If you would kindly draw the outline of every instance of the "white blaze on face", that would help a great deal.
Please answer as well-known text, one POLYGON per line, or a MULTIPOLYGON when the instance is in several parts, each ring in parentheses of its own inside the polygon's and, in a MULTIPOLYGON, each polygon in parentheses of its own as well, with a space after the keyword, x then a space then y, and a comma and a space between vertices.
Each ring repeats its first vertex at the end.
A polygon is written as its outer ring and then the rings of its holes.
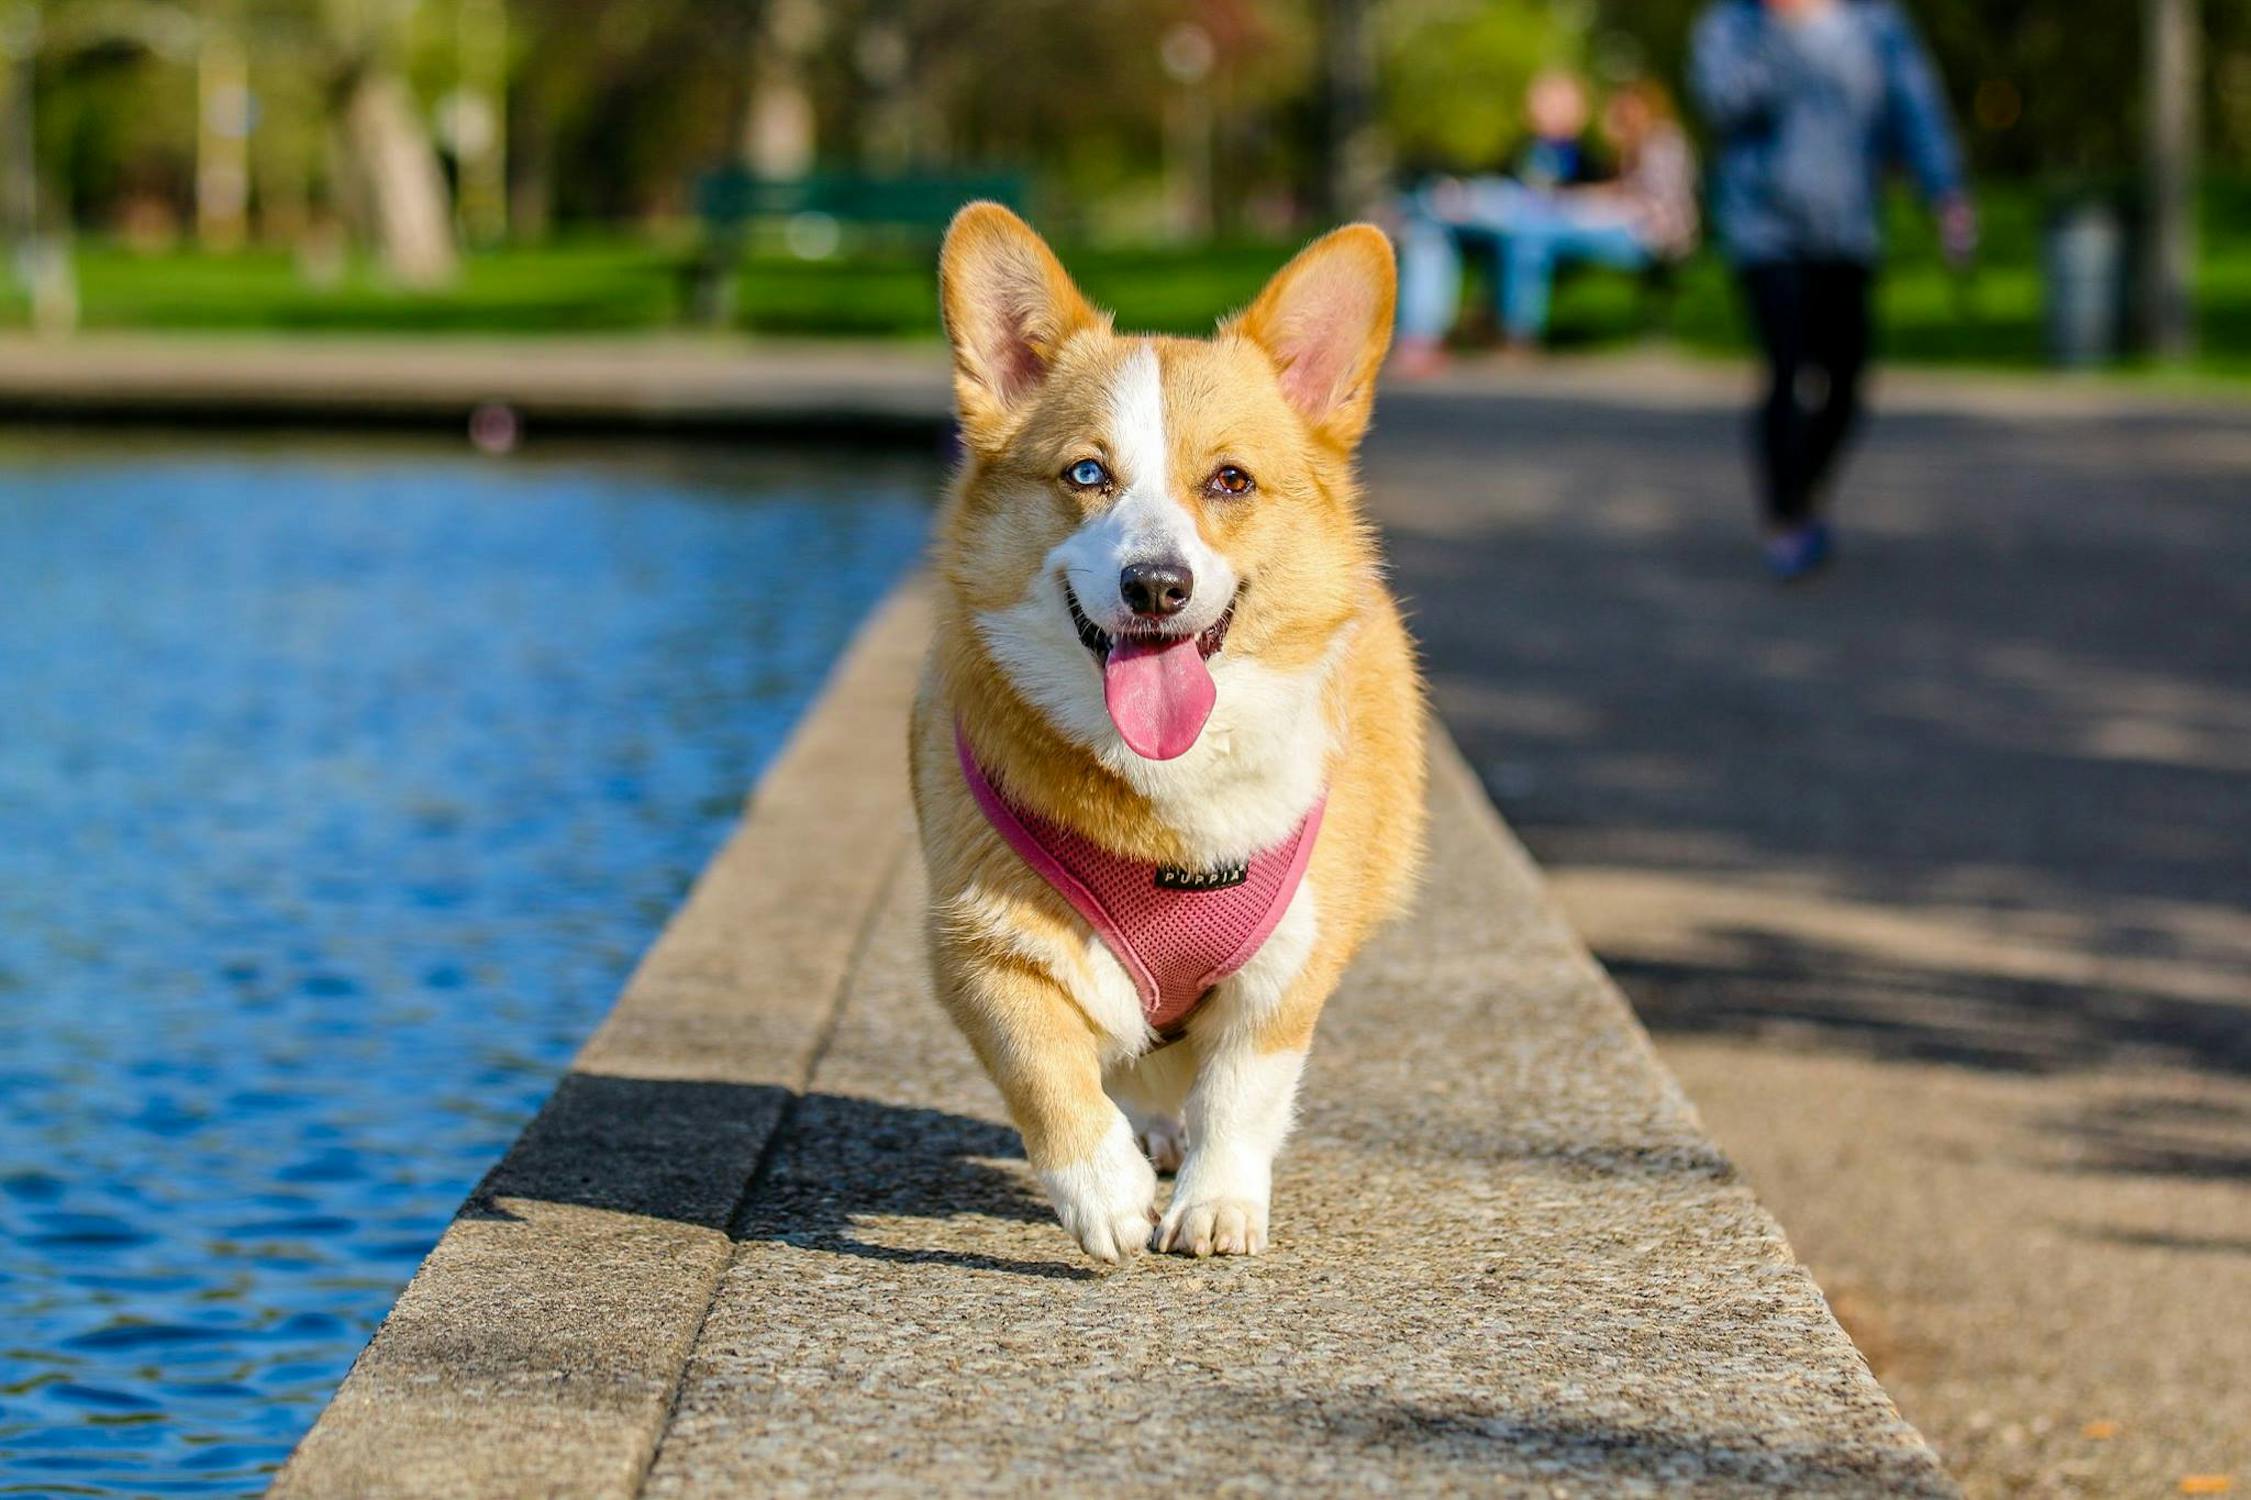
POLYGON ((1175 495, 1157 350, 1144 342, 1129 350, 1111 381, 1101 438, 1120 487, 1117 499, 1050 550, 1020 597, 976 611, 976 626, 996 668, 1066 739, 1085 747, 1150 801, 1196 861, 1214 866, 1249 857, 1288 836, 1321 791, 1330 741, 1323 694, 1343 640, 1314 668, 1284 674, 1268 668, 1234 641, 1206 663, 1217 694, 1206 726, 1188 751, 1170 760, 1148 759, 1130 747, 1110 712, 1108 672, 1080 641, 1064 599, 1065 578, 1090 621, 1111 635, 1125 634, 1131 617, 1119 593, 1120 572, 1133 561, 1183 561, 1195 576, 1191 606, 1173 622, 1175 630, 1201 632, 1217 622, 1241 584, 1236 569, 1198 534, 1190 504, 1175 495))
POLYGON ((1062 571, 1088 620, 1113 635, 1129 630, 1133 618, 1120 593, 1120 574, 1136 563, 1184 564, 1194 577, 1190 605, 1169 627, 1173 633, 1194 634, 1215 624, 1233 597, 1238 579, 1225 557, 1202 540, 1191 511, 1173 492, 1160 365, 1155 348, 1144 342, 1123 362, 1110 393, 1109 439, 1119 496, 1108 509, 1093 517, 1049 555, 1049 569, 1062 571))

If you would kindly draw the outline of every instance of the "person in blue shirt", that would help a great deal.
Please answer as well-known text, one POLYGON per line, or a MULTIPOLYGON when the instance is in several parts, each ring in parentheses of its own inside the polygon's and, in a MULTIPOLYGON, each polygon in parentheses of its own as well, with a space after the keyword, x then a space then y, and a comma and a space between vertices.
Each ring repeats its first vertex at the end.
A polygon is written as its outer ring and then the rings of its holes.
POLYGON ((1711 207, 1727 253, 1739 274, 1769 371, 1756 429, 1768 526, 1765 556, 1772 571, 1786 582, 1819 568, 1830 556, 1830 535, 1819 509, 1822 491, 1857 420, 1869 348, 1872 282, 1881 254, 1881 191, 1887 167, 1905 164, 1938 214, 1948 257, 1960 264, 1975 252, 1976 220, 1956 135, 1937 75, 1911 22, 1895 0, 1714 0, 1693 34, 1690 82, 1717 139, 1711 207))

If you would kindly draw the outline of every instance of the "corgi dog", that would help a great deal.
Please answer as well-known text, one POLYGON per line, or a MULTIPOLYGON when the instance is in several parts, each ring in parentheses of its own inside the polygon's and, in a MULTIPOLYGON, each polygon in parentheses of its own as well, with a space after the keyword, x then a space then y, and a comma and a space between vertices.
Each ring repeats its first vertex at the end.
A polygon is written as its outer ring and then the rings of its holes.
POLYGON ((944 238, 939 279, 965 454, 936 527, 937 622, 911 726, 912 780, 929 889, 928 939, 936 993, 998 1087, 1064 1228, 1097 1260, 1114 1263, 1141 1250, 1252 1256, 1268 1247, 1271 1181, 1318 1016, 1356 949, 1408 896, 1422 843, 1425 707, 1416 661, 1358 498, 1355 461, 1393 321, 1396 278, 1388 239, 1366 224, 1339 229, 1309 246, 1208 340, 1125 336, 1083 298, 1043 239, 1002 206, 965 207, 944 238), (1159 1168, 1178 1173, 1168 1207, 1156 1212, 1159 1168))

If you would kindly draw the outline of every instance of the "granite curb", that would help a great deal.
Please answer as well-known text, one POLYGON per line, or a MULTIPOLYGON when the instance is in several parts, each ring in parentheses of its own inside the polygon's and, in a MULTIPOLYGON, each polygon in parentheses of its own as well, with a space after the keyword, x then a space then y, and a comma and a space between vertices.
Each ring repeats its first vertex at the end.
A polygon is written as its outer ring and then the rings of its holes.
POLYGON ((729 1257, 728 1226, 778 1126, 806 1086, 823 1031, 878 891, 909 850, 910 824, 899 706, 923 652, 925 607, 912 585, 891 598, 861 631, 822 698, 769 770, 740 824, 629 981, 617 1005, 513 1149, 476 1189, 272 1487, 274 1496, 625 1495, 634 1493, 662 1431, 684 1360, 729 1257))
MULTIPOLYGON (((952 431, 947 356, 939 343, 675 336, 543 337, 218 336, 96 332, 58 341, 0 333, 0 420, 464 428, 472 412, 487 404, 509 407, 532 432, 652 432, 775 439, 857 437, 924 445, 952 431)), ((1387 384, 1383 399, 1473 414, 1506 402, 1561 402, 1651 410, 1734 411, 1750 401, 1755 373, 1742 361, 1697 359, 1662 351, 1551 356, 1528 364, 1470 358, 1435 380, 1387 384)), ((2071 423, 2101 414, 2149 417, 2183 412, 2251 424, 2251 397, 2231 391, 2183 390, 2100 379, 1886 367, 1873 395, 1880 411, 2071 423)))

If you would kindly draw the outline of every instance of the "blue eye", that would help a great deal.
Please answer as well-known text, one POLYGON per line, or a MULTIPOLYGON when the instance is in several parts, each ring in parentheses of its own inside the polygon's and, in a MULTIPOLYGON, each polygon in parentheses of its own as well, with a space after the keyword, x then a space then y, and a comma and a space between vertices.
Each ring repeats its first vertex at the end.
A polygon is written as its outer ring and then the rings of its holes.
POLYGON ((1076 462, 1065 471, 1067 481, 1077 487, 1089 489, 1105 486, 1110 482, 1109 472, 1099 461, 1092 459, 1083 459, 1076 462))

